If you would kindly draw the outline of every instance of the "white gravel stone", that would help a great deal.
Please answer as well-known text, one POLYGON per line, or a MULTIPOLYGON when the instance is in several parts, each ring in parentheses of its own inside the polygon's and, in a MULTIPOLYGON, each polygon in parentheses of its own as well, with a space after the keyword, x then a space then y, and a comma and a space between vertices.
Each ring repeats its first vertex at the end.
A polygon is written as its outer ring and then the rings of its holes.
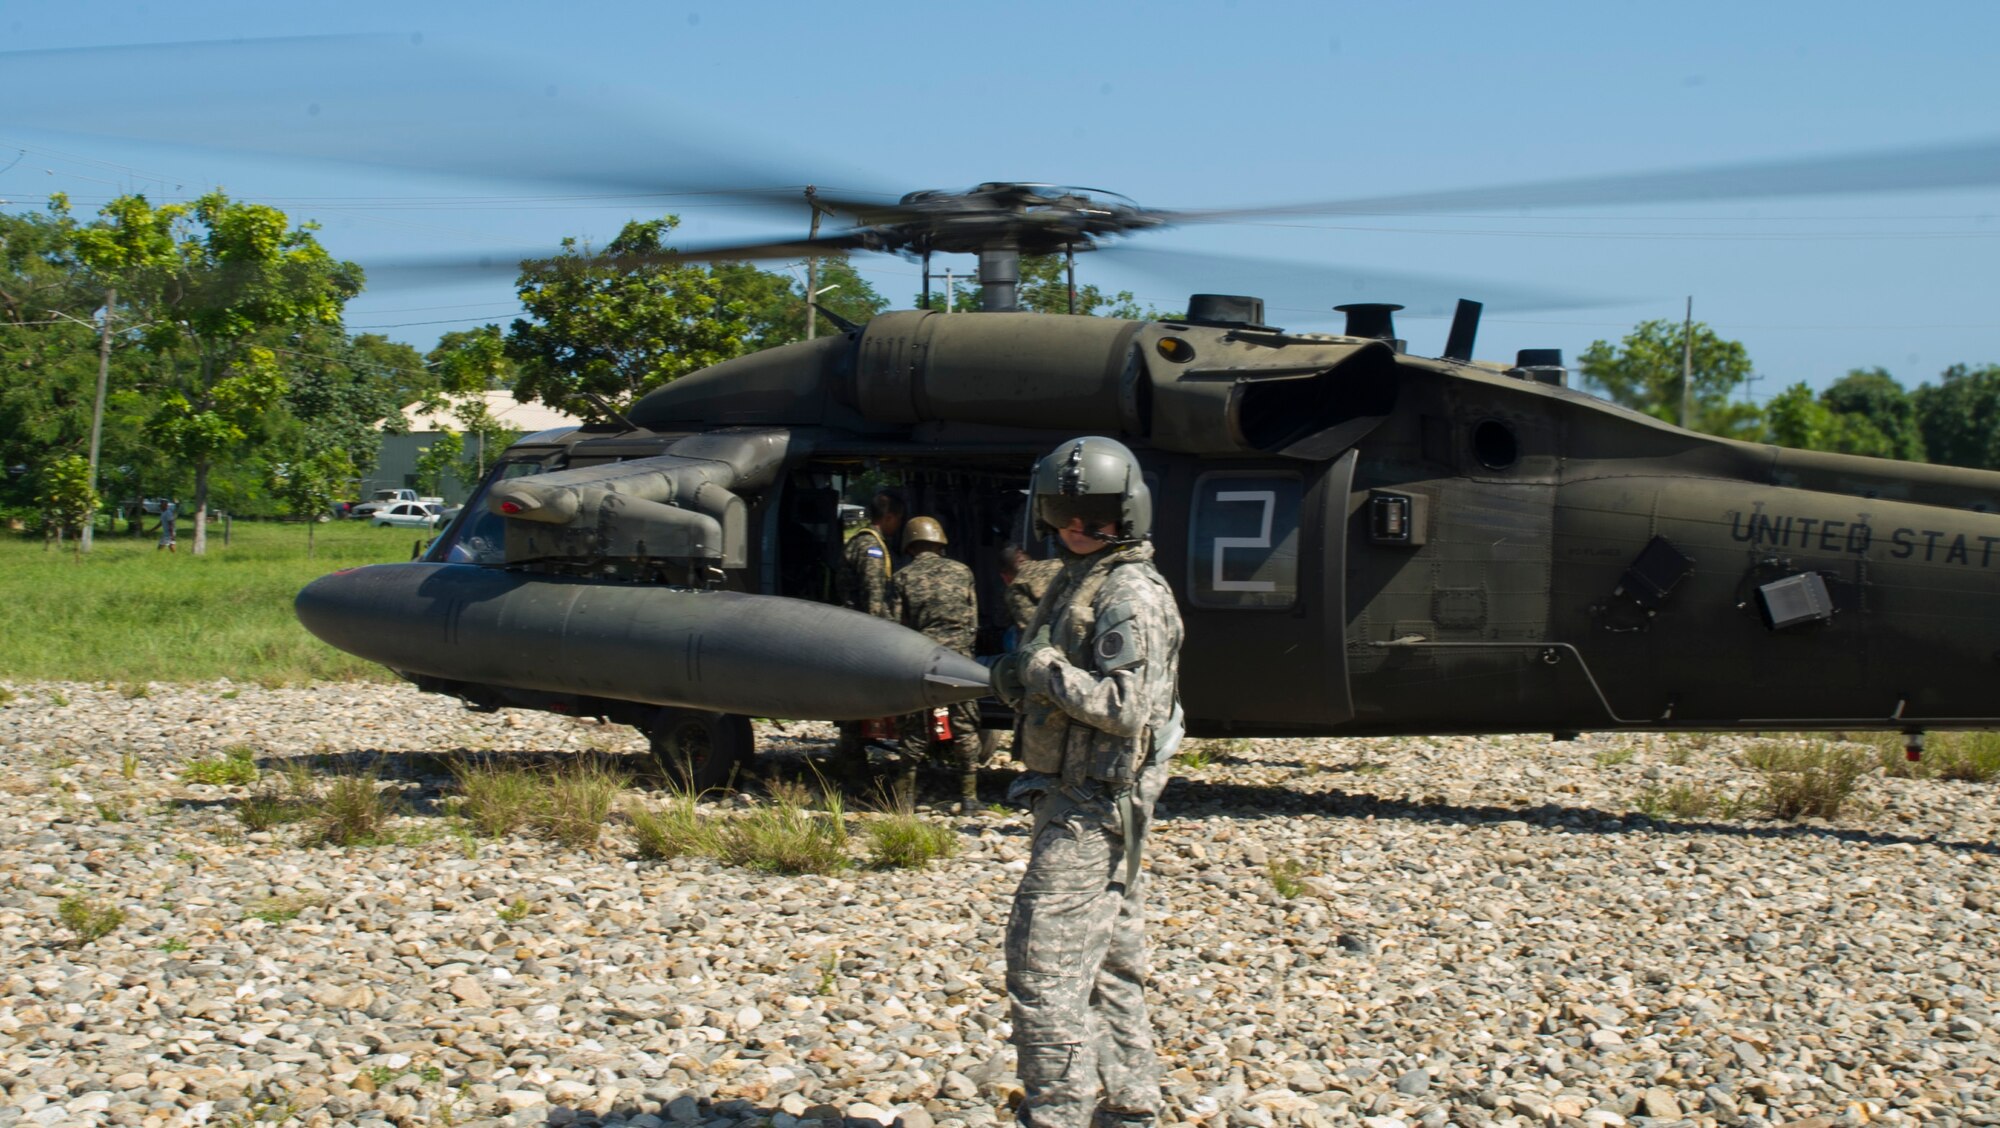
MULTIPOLYGON (((955 819, 961 853, 919 875, 861 868, 831 877, 777 877, 694 858, 641 862, 620 824, 585 851, 530 835, 465 840, 445 809, 452 792, 439 753, 493 751, 527 764, 595 754, 636 777, 640 798, 661 799, 633 731, 533 713, 475 714, 403 686, 155 686, 141 699, 107 686, 10 683, 0 723, 0 1082, 0 1123, 237 1123, 290 1104, 297 1123, 839 1125, 842 1120, 936 1128, 996 1128, 1015 1085, 999 946, 1028 828, 1014 815, 955 819), (388 846, 308 846, 294 825, 250 832, 235 813, 257 787, 190 785, 180 770, 247 746, 271 783, 287 768, 376 771, 407 803, 388 846), (94 943, 77 944, 56 910, 72 894, 124 911, 124 923, 94 943)), ((1635 812, 1648 788, 1745 794, 1760 782, 1741 757, 1753 737, 1661 738, 1606 733, 1559 744, 1529 737, 1236 742, 1170 784, 1149 854, 1153 997, 1169 1124, 1277 1126, 1687 1123, 1699 1125, 1999 1123, 2000 805, 1987 785, 1870 776, 1852 812, 1833 820, 1651 819, 1635 812)), ((830 725, 760 726, 760 770, 794 775, 831 752, 830 725)), ((720 795, 706 817, 728 818, 742 803, 720 795)))

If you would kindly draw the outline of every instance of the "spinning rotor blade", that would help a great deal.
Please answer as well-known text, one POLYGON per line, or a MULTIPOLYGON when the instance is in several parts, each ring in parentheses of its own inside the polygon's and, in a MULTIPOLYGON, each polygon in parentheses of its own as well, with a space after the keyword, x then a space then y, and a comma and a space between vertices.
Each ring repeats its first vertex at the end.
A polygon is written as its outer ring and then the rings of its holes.
POLYGON ((1493 311, 1546 310, 1617 304, 1622 298, 1599 295, 1589 296, 1489 279, 1470 279, 1349 265, 1327 266, 1121 245, 1091 252, 1161 280, 1163 284, 1193 285, 1180 293, 1199 292, 1238 293, 1263 297, 1272 322, 1281 325, 1339 325, 1342 316, 1333 312, 1332 305, 1360 301, 1390 301, 1404 305, 1412 316, 1449 316, 1458 297, 1475 297, 1493 311))
MULTIPOLYGON (((803 217, 801 191, 809 179, 800 170, 743 158, 742 142, 713 129, 705 135, 669 107, 530 65, 480 58, 411 35, 331 35, 0 52, 0 115, 18 126, 256 154, 381 165, 412 171, 570 185, 642 196, 694 195, 803 217), (142 80, 151 91, 145 100, 131 101, 89 78, 93 70, 142 80)), ((837 210, 893 208, 899 194, 862 189, 820 191, 820 202, 837 210)))
POLYGON ((1218 222, 1259 217, 1343 214, 1395 214, 1732 200, 1772 197, 1936 190, 2000 184, 2000 141, 1987 140, 1940 146, 1913 147, 1825 157, 1750 162, 1697 168, 1551 180, 1485 188, 1446 190, 1250 208, 1176 211, 1166 213, 1174 223, 1218 222))
POLYGON ((512 282, 527 264, 539 267, 569 263, 581 268, 623 270, 674 263, 790 259, 839 254, 855 249, 870 249, 864 241, 865 233, 846 233, 814 239, 667 249, 656 253, 608 255, 551 256, 543 249, 510 253, 487 252, 470 255, 429 255, 392 258, 373 258, 365 265, 370 289, 416 287, 494 277, 512 282))

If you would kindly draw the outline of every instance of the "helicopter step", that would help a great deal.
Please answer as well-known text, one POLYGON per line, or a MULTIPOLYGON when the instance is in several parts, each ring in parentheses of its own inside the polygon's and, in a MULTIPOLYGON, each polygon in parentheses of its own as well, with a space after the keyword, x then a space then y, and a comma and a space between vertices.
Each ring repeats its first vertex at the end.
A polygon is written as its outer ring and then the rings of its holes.
POLYGON ((407 563, 366 566, 321 577, 301 591, 294 606, 303 626, 330 645, 388 667, 405 677, 583 695, 714 713, 815 720, 850 720, 916 712, 989 694, 987 668, 899 625, 838 607, 782 597, 541 576, 464 565, 407 563))

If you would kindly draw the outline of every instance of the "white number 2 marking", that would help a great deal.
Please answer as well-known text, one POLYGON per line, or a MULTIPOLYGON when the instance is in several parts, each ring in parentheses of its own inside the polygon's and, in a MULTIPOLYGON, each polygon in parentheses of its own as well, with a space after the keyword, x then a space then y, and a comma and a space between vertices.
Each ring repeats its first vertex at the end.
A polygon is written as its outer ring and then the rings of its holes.
POLYGON ((1265 580, 1228 580, 1224 578, 1224 554, 1230 548, 1246 548, 1269 549, 1275 508, 1275 490, 1246 490, 1242 491, 1219 491, 1215 496, 1218 503, 1243 502, 1256 502, 1262 505, 1260 532, 1257 537, 1217 537, 1214 541, 1212 587, 1214 591, 1271 592, 1276 590, 1276 582, 1265 580))

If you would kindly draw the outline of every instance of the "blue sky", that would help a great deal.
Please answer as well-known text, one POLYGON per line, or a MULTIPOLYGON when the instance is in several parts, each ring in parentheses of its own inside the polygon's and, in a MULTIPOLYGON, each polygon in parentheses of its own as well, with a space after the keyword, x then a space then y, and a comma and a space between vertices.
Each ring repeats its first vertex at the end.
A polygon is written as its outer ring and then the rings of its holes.
MULTIPOLYGON (((630 218, 678 211, 688 242, 803 233, 804 207, 756 210, 636 188, 655 170, 676 186, 817 184, 880 194, 1009 178, 1097 186, 1161 207, 1226 207, 1486 186, 1552 178, 1994 141, 2000 5, 1938 2, 1897 13, 1855 3, 1372 3, 875 3, 845 7, 784 3, 486 3, 481 5, 198 3, 134 5, 16 0, 0 8, 0 49, 36 53, 0 57, 0 197, 24 208, 64 189, 87 211, 120 190, 178 199, 216 185, 318 222, 329 250, 368 266, 400 256, 507 254, 552 247, 564 234, 605 242, 630 218), (381 37, 288 47, 119 52, 49 49, 355 32, 381 37), (392 165, 270 156, 272 148, 388 159, 392 165)), ((1336 302, 1419 297, 1399 323, 1414 352, 1436 354, 1447 322, 1427 314, 1445 296, 1555 290, 1586 301, 1563 308, 1489 310, 1477 354, 1501 359, 1524 347, 1562 347, 1570 357, 1648 317, 1677 318, 1691 293, 1697 318, 1749 346, 1761 399, 1800 379, 1820 387, 1852 367, 1882 366, 1912 385, 1955 363, 2000 363, 2000 313, 1990 260, 2000 234, 2000 186, 1901 193, 1288 218, 1181 228, 1142 237, 1164 267, 1147 275, 1083 257, 1079 277, 1175 309, 1191 289, 1265 293, 1274 324, 1334 329, 1336 302), (1214 275, 1192 255, 1234 255, 1281 264, 1214 275), (1439 286, 1405 286, 1395 272, 1445 277, 1439 286)), ((440 332, 515 315, 508 276, 372 291, 350 305, 349 324, 428 347, 440 332)), ((862 264, 895 305, 913 301, 917 265, 884 257, 862 264)))

